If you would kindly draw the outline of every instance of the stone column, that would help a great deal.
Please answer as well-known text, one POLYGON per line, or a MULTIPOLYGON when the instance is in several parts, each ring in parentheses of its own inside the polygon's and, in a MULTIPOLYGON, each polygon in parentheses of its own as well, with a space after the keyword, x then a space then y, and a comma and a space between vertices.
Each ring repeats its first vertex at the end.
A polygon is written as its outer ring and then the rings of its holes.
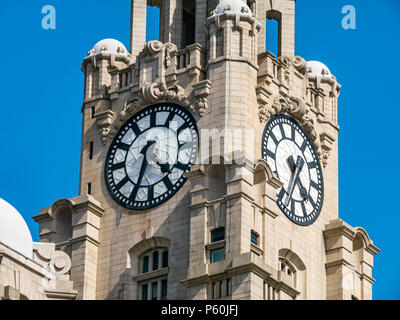
POLYGON ((131 24, 130 47, 130 51, 133 56, 138 56, 137 55, 143 48, 146 42, 146 30, 147 8, 147 0, 132 0, 131 11, 131 24))
POLYGON ((96 299, 97 266, 98 264, 97 257, 98 253, 100 221, 103 214, 103 210, 100 203, 91 196, 81 196, 70 200, 74 203, 72 219, 73 235, 70 241, 72 248, 71 261, 72 259, 71 275, 71 279, 74 283, 74 289, 78 290, 77 300, 92 300, 96 299))

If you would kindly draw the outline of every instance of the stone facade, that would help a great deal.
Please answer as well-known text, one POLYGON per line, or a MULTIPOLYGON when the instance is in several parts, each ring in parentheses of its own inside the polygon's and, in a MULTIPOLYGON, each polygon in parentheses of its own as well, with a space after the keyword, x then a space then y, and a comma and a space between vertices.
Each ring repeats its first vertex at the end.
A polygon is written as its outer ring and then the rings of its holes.
MULTIPOLYGON (((327 69, 315 75, 310 64, 294 54, 295 14, 295 0, 251 0, 247 5, 237 0, 226 1, 196 0, 191 5, 181 0, 133 0, 131 44, 130 54, 119 47, 114 51, 107 50, 107 46, 118 45, 111 41, 84 59, 82 66, 85 78, 81 156, 80 191, 78 197, 58 201, 34 218, 39 223, 41 243, 55 243, 57 249, 65 251, 72 259, 71 277, 79 299, 141 299, 144 294, 143 284, 168 280, 167 299, 371 299, 373 256, 379 251, 362 228, 353 228, 338 218, 338 139, 337 106, 341 87, 327 69), (223 134, 220 146, 200 155, 201 161, 186 174, 188 181, 171 200, 155 208, 142 211, 127 210, 116 203, 107 190, 104 175, 105 158, 112 139, 124 122, 144 107, 164 101, 173 102, 188 108, 194 116, 200 131, 207 129, 219 133, 234 129, 243 133, 234 139, 233 147, 228 146, 229 137, 223 134), (276 191, 282 184, 261 156, 261 138, 267 121, 275 114, 287 114, 296 119, 312 137, 323 168, 325 196, 323 209, 317 221, 309 227, 299 226, 287 219, 276 204, 276 191), (159 6, 161 13, 160 41, 145 42, 147 5, 159 6), (146 274, 141 270, 143 255, 154 250, 168 251, 169 266, 146 274), (265 17, 278 20, 280 26, 278 58, 265 50, 265 17), (225 260, 210 264, 210 251, 225 247, 225 260), (211 230, 225 226, 225 239, 211 243, 211 230), (251 233, 258 235, 257 245, 251 241, 251 233), (207 160, 223 158, 220 163, 207 160)), ((222 137, 217 134, 210 143, 222 137)), ((163 296, 158 285, 158 298, 163 296)))

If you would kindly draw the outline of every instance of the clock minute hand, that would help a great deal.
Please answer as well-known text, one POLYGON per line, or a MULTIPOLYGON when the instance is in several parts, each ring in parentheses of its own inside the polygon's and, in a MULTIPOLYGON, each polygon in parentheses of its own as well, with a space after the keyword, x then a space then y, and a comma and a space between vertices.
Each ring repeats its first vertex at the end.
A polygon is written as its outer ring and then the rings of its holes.
POLYGON ((291 167, 293 173, 291 179, 289 183, 288 191, 288 197, 286 198, 285 205, 287 206, 289 203, 292 197, 295 186, 296 186, 299 175, 304 165, 304 160, 299 155, 295 164, 294 161, 293 156, 288 157, 288 161, 291 167))
POLYGON ((135 186, 131 193, 130 198, 136 198, 136 195, 140 187, 140 185, 146 171, 148 165, 147 156, 147 152, 150 147, 157 142, 153 140, 149 140, 146 145, 146 146, 143 147, 140 153, 144 155, 141 168, 139 174, 136 185, 135 186))

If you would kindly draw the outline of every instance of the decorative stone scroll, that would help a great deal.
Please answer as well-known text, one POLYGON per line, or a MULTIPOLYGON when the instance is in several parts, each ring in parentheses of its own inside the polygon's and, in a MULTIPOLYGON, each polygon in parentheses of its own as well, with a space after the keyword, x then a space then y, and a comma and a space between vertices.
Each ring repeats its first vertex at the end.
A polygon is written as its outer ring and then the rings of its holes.
POLYGON ((200 82, 193 86, 193 91, 190 97, 186 96, 183 88, 178 85, 174 85, 167 88, 165 82, 160 81, 149 84, 145 83, 135 95, 131 99, 127 101, 125 108, 120 113, 119 120, 116 122, 114 130, 116 132, 120 126, 142 107, 148 105, 163 101, 177 103, 189 109, 199 116, 203 116, 208 108, 208 102, 207 98, 210 91, 211 83, 208 79, 204 81, 200 82))
POLYGON ((267 104, 259 105, 259 117, 262 124, 272 117, 277 114, 287 114, 297 119, 313 140, 316 149, 320 157, 322 153, 320 138, 319 138, 314 127, 313 120, 307 116, 308 110, 307 105, 300 99, 292 96, 290 97, 276 96, 273 100, 272 104, 267 104))
POLYGON ((47 246, 37 246, 35 249, 37 256, 42 262, 47 263, 47 265, 50 269, 53 272, 57 275, 64 275, 68 274, 71 269, 71 260, 69 256, 65 252, 61 251, 55 251, 53 247, 47 246))

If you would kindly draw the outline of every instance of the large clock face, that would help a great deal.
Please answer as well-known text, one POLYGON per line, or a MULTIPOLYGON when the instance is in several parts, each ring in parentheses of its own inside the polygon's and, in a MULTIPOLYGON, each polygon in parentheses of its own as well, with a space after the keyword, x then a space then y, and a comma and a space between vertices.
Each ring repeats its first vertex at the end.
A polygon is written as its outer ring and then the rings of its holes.
POLYGON ((276 174, 283 185, 277 192, 277 204, 287 217, 296 224, 306 226, 312 224, 318 217, 321 211, 323 200, 323 178, 319 160, 312 141, 306 131, 299 125, 297 121, 290 117, 285 115, 276 115, 268 123, 264 131, 262 146, 262 155, 270 167, 276 174))
POLYGON ((148 209, 157 206, 171 198, 182 186, 186 182, 185 174, 196 160, 198 149, 198 134, 195 120, 189 112, 179 105, 168 103, 161 103, 143 109, 126 122, 118 132, 111 145, 106 158, 105 175, 107 187, 113 198, 123 207, 134 210, 148 209))

